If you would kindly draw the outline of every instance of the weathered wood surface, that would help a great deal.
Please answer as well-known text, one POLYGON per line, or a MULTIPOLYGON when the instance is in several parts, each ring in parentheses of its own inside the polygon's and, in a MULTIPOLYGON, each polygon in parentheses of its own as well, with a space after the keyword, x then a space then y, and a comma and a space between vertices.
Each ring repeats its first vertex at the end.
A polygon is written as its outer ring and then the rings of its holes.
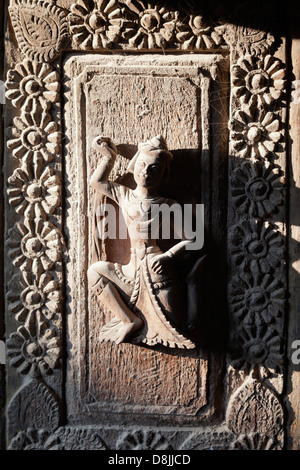
MULTIPOLYGON (((291 321, 286 324, 285 259, 282 240, 286 243, 285 154, 286 109, 285 44, 270 23, 272 15, 281 18, 281 11, 257 1, 257 12, 250 2, 229 15, 225 10, 207 17, 185 5, 147 5, 145 0, 89 2, 85 0, 14 0, 7 16, 6 46, 7 100, 4 127, 8 129, 8 147, 5 154, 4 179, 9 189, 5 201, 6 240, 5 261, 7 345, 10 359, 7 369, 7 408, 9 444, 13 448, 118 448, 135 449, 198 448, 272 449, 282 447, 284 423, 289 420, 291 438, 287 445, 297 447, 299 439, 298 405, 299 373, 291 363, 288 377, 283 366, 290 357, 283 326, 289 326, 290 342, 298 337, 297 301, 291 300, 291 321), (208 251, 210 261, 204 289, 212 304, 206 309, 201 329, 206 350, 199 353, 169 354, 160 349, 138 349, 130 344, 102 348, 96 340, 99 329, 99 307, 86 288, 86 271, 91 261, 89 215, 92 194, 86 186, 97 161, 88 136, 105 132, 127 152, 120 165, 121 172, 147 129, 147 138, 164 132, 175 158, 174 184, 164 188, 183 200, 204 202, 206 209, 208 251), (99 60, 103 72, 84 75, 90 64, 95 68, 99 60), (234 351, 223 350, 229 332, 234 351), (73 75, 65 71, 68 59, 73 60, 73 75), (105 119, 98 120, 97 111, 105 110, 105 119), (226 381, 224 362, 226 358, 229 366, 226 381)), ((293 163, 288 174, 292 175, 290 221, 298 206, 298 111, 291 103, 293 163)), ((298 224, 296 219, 291 230, 290 244, 292 257, 289 285, 297 291, 298 263, 297 258, 298 224)), ((125 262, 128 244, 101 244, 103 259, 125 262)), ((294 42, 294 67, 296 72, 299 49, 294 42)), ((109 311, 102 312, 103 323, 112 317, 109 311)))
POLYGON ((289 443, 289 447, 296 450, 300 448, 300 365, 294 362, 299 360, 298 350, 300 345, 300 322, 299 318, 300 312, 300 217, 299 209, 300 205, 300 90, 300 40, 294 37, 292 41, 291 57, 292 61, 292 90, 290 108, 290 169, 290 204, 289 208, 290 220, 289 255, 289 291, 290 295, 289 304, 289 317, 287 346, 289 362, 287 384, 287 407, 289 411, 288 427, 289 443))
MULTIPOLYGON (((66 90, 65 130, 70 140, 65 157, 67 180, 67 215, 65 228, 70 249, 67 270, 67 284, 70 288, 69 305, 70 364, 74 375, 68 374, 71 419, 79 413, 73 397, 86 395, 86 405, 99 411, 104 420, 104 409, 145 411, 163 415, 195 420, 196 413, 208 404, 208 414, 215 414, 214 405, 220 399, 216 391, 221 383, 221 376, 212 378, 214 385, 209 385, 208 369, 209 359, 205 351, 185 352, 173 352, 158 348, 153 350, 125 344, 118 346, 99 342, 100 328, 114 317, 114 312, 99 307, 99 301, 87 287, 86 271, 93 259, 92 243, 93 229, 92 222, 94 191, 87 185, 97 164, 97 155, 91 144, 97 135, 110 135, 123 154, 133 155, 139 143, 155 132, 165 132, 170 150, 174 150, 174 167, 171 171, 169 185, 162 188, 165 195, 183 203, 200 202, 201 182, 208 187, 212 177, 212 170, 206 162, 209 154, 217 168, 225 164, 226 138, 219 118, 226 119, 226 112, 221 116, 215 109, 215 99, 223 108, 227 90, 221 84, 226 78, 227 57, 210 55, 191 58, 185 55, 150 58, 146 55, 132 58, 117 57, 111 58, 74 55, 65 62, 66 90), (215 126, 213 140, 209 123, 214 118, 220 127, 215 126), (210 115, 210 96, 215 97, 210 115), (73 283, 79 272, 81 283, 73 283), (85 255, 77 250, 78 245, 84 248, 85 255), (73 230, 80 220, 80 230, 73 230), (87 217, 82 219, 82 212, 87 212, 87 217), (151 59, 151 68, 146 67, 151 59)), ((124 264, 128 261, 129 250, 128 241, 104 240, 101 245, 101 259, 124 264)), ((222 249, 222 217, 215 220, 206 218, 206 232, 212 234, 211 243, 222 249)), ((221 183, 215 183, 214 202, 207 199, 206 214, 212 213, 212 203, 218 212, 221 202, 221 183)), ((216 316, 208 320, 209 314, 202 311, 203 320, 215 326, 215 340, 222 332, 216 316)), ((214 270, 214 282, 223 283, 214 270)))

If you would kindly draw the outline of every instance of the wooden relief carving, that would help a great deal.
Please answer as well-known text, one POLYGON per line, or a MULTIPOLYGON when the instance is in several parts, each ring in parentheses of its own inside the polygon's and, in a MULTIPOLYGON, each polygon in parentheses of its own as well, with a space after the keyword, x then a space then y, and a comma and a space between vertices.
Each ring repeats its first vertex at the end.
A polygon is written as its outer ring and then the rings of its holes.
POLYGON ((283 432, 282 428, 284 416, 282 406, 274 392, 262 383, 249 377, 244 383, 232 396, 227 409, 227 425, 233 432, 239 436, 237 440, 233 444, 236 449, 252 448, 267 450, 271 448, 278 449, 282 447, 283 441, 283 432))
POLYGON ((151 5, 147 2, 142 0, 123 2, 79 0, 71 6, 71 12, 69 16, 71 36, 75 49, 92 50, 101 50, 109 48, 130 50, 165 49, 185 50, 192 49, 214 49, 224 45, 224 38, 219 30, 220 26, 216 25, 208 18, 202 15, 187 15, 177 11, 172 11, 161 2, 151 5))
MULTIPOLYGON (((252 449, 282 448, 284 413, 282 402, 283 385, 285 301, 286 295, 284 258, 285 254, 285 72, 284 55, 277 39, 268 32, 211 20, 202 12, 195 14, 169 9, 160 2, 79 0, 62 9, 59 2, 12 0, 9 7, 10 19, 18 49, 16 64, 7 72, 6 85, 11 118, 7 146, 9 171, 7 197, 10 213, 6 247, 12 265, 7 270, 8 380, 9 388, 8 421, 10 449, 70 449, 74 448, 117 449, 209 449, 209 443, 217 448, 252 449), (65 205, 69 191, 84 191, 95 157, 89 143, 82 165, 76 174, 78 159, 62 158, 68 140, 81 142, 86 128, 62 125, 61 90, 65 70, 77 69, 69 83, 81 99, 76 114, 82 112, 90 97, 104 106, 99 89, 110 90, 117 75, 120 90, 140 80, 139 87, 169 90, 186 90, 187 107, 178 99, 178 113, 169 122, 167 140, 171 150, 203 147, 202 159, 209 161, 213 111, 209 99, 228 64, 229 50, 231 72, 229 118, 228 184, 228 301, 230 317, 230 350, 227 356, 227 404, 226 423, 221 423, 218 431, 185 430, 178 434, 170 431, 164 420, 171 413, 198 427, 212 416, 204 411, 211 399, 209 393, 208 354, 199 355, 191 340, 168 324, 162 337, 154 335, 153 345, 158 343, 194 349, 165 357, 163 350, 123 344, 123 340, 151 343, 145 329, 146 321, 127 315, 136 328, 112 336, 112 319, 106 310, 102 335, 117 344, 103 344, 102 357, 91 328, 89 339, 85 327, 89 324, 80 297, 95 309, 95 299, 86 299, 84 272, 88 270, 92 286, 97 285, 104 292, 108 285, 106 258, 98 271, 90 258, 77 265, 75 253, 80 248, 86 256, 87 224, 76 217, 90 205, 89 197, 73 200, 71 209, 65 205), (161 372, 156 372, 156 384, 149 388, 139 364, 136 373, 142 388, 137 387, 134 374, 128 378, 128 388, 113 388, 112 427, 91 420, 95 433, 76 422, 77 408, 72 409, 67 422, 61 422, 60 411, 65 379, 72 398, 83 402, 91 417, 96 409, 102 411, 112 399, 107 384, 118 384, 110 359, 114 353, 119 367, 127 372, 132 356, 142 364, 145 357, 154 371, 157 361, 161 361, 161 372), (78 268, 78 303, 72 320, 82 337, 73 358, 78 368, 65 375, 65 330, 72 265, 78 268), (164 416, 158 429, 149 421, 133 430, 118 429, 116 416, 127 408, 141 416, 147 405, 156 416, 164 416), (178 398, 176 385, 168 397, 163 396, 160 384, 171 373, 191 384, 178 398), (152 73, 148 78, 149 56, 133 67, 127 52, 165 52, 165 62, 161 65, 153 54, 152 73), (185 51, 176 65, 168 56, 177 51, 185 51), (68 217, 78 228, 78 238, 69 232, 68 217), (135 388, 142 401, 133 404, 129 391, 135 388), (181 128, 181 140, 169 142, 174 130, 181 128), (99 357, 104 371, 100 378, 94 359, 99 357), (93 63, 86 51, 93 51, 99 65, 93 63), (34 409, 30 404, 38 395, 40 408, 34 409), (87 373, 94 374, 95 381, 87 384, 87 373), (108 54, 122 52, 122 61, 108 54), (198 108, 202 114, 193 116, 189 110, 198 108), (22 403, 25 407, 24 415, 17 415, 22 403), (73 381, 79 383, 77 392, 72 389, 73 381), (87 355, 90 362, 84 366, 87 355)), ((146 265, 152 256, 144 248, 134 247, 142 253, 129 278, 114 263, 114 275, 126 286, 128 298, 138 307, 144 292, 156 312, 157 297, 146 265)), ((135 119, 136 138, 123 140, 132 145, 145 141, 141 128, 150 131, 149 139, 166 131, 151 116, 162 111, 140 90, 136 92, 135 119)), ((90 109, 89 123, 114 141, 119 152, 110 178, 122 184, 132 149, 122 156, 119 137, 105 132, 110 125, 104 119, 98 124, 90 109)), ((111 91, 111 114, 106 114, 107 120, 114 119, 117 100, 111 91)), ((212 192, 204 178, 205 198, 212 192)), ((116 158, 112 143, 108 159, 116 158)))
POLYGON ((18 435, 17 442, 20 436, 26 434, 27 430, 33 428, 34 421, 37 420, 41 429, 50 433, 56 429, 60 423, 60 411, 58 403, 55 396, 40 379, 32 379, 29 383, 24 385, 12 399, 8 407, 9 427, 8 432, 9 438, 13 438, 18 435), (14 412, 16 408, 20 410, 19 414, 14 412))
MULTIPOLYGON (((199 353, 196 348, 182 350, 179 360, 177 347, 167 353, 163 346, 174 345, 176 337, 165 329, 163 339, 153 329, 147 340, 153 349, 131 345, 135 341, 144 340, 147 324, 143 320, 143 327, 121 344, 100 342, 99 338, 116 315, 116 310, 103 300, 88 285, 86 277, 99 279, 99 273, 93 273, 92 265, 100 260, 102 267, 111 267, 118 285, 132 292, 132 301, 140 301, 138 297, 140 292, 149 300, 156 302, 154 295, 159 289, 168 295, 170 285, 156 282, 147 294, 147 286, 139 287, 140 275, 136 283, 122 272, 122 266, 129 262, 130 251, 129 240, 120 240, 118 235, 105 239, 95 238, 95 231, 102 216, 95 220, 95 191, 89 184, 95 174, 97 184, 97 167, 101 161, 99 151, 92 147, 96 135, 110 135, 118 150, 115 163, 109 177, 114 186, 116 181, 125 192, 134 182, 132 173, 127 172, 130 160, 136 153, 138 143, 144 141, 145 133, 164 132, 164 123, 168 122, 168 141, 175 155, 170 165, 170 184, 174 179, 173 165, 180 165, 181 172, 185 171, 183 163, 186 156, 195 170, 195 181, 190 179, 183 196, 193 202, 196 197, 192 189, 199 174, 196 170, 199 164, 199 139, 205 144, 209 139, 209 126, 199 127, 207 112, 204 105, 209 88, 217 87, 217 81, 204 75, 203 69, 210 66, 206 58, 195 58, 195 65, 191 67, 190 59, 186 56, 174 65, 174 57, 158 58, 150 71, 144 68, 148 58, 134 59, 128 57, 125 64, 119 57, 95 59, 94 55, 76 56, 66 58, 64 69, 71 82, 66 88, 65 126, 68 131, 69 141, 66 147, 65 159, 68 176, 68 217, 66 229, 68 233, 70 249, 66 272, 66 281, 70 286, 75 275, 82 279, 82 283, 73 286, 69 299, 70 309, 74 314, 70 330, 70 344, 80 344, 80 356, 72 356, 73 377, 68 384, 70 391, 75 390, 86 407, 108 417, 109 410, 120 413, 124 407, 131 412, 141 413, 151 409, 166 416, 171 413, 178 418, 184 414, 192 421, 196 413, 207 403, 208 371, 208 358, 204 350, 199 353), (147 97, 160 92, 161 87, 166 90, 172 89, 178 98, 170 97, 160 102, 151 100, 147 97), (77 231, 72 230, 72 224, 80 219, 83 206, 89 215, 77 231), (168 394, 163 393, 165 377, 169 377, 171 381, 168 394), (154 377, 145 376, 145 362, 153 371, 154 377), (85 138, 86 132, 84 122, 88 123, 88 131, 91 139, 85 138), (80 114, 76 111, 78 102, 82 103, 80 114), (76 158, 71 150, 76 141, 76 158), (184 91, 186 99, 181 99, 179 90, 184 91), (183 133, 179 136, 176 130, 181 125, 183 133), (98 115, 107 115, 108 119, 98 119, 98 115), (116 361, 117 367, 112 363, 112 351, 116 361), (130 135, 130 129, 135 129, 135 136, 130 135), (93 332, 85 339, 84 332, 93 332), (77 251, 76 246, 82 246, 81 253, 77 251), (182 387, 183 383, 189 383, 189 387, 182 387), (136 364, 134 373, 131 364, 136 364), (159 357, 160 367, 156 366, 159 357), (136 92, 128 93, 132 88, 136 92)), ((100 192, 96 206, 104 213, 112 208, 113 199, 103 198, 100 192)), ((78 398, 71 415, 77 415, 84 411, 78 398)), ((215 58, 221 80, 223 59, 215 58)), ((162 248, 164 252, 170 249, 169 240, 159 240, 166 243, 162 248)), ((167 194, 162 200, 171 199, 167 194)), ((115 204, 116 214, 119 207, 115 204)))
MULTIPOLYGON (((139 146, 139 150, 129 165, 128 171, 133 173, 136 186, 134 190, 109 180, 110 172, 116 158, 117 149, 110 139, 97 136, 93 145, 101 157, 100 163, 91 179, 90 184, 97 192, 113 200, 121 207, 128 230, 131 243, 131 253, 130 262, 124 266, 100 260, 90 266, 88 274, 91 287, 101 302, 114 312, 115 317, 100 330, 100 341, 114 341, 118 344, 132 337, 135 344, 144 343, 148 345, 161 344, 166 346, 191 349, 197 346, 183 334, 183 328, 188 326, 189 318, 183 318, 183 311, 190 312, 196 303, 195 293, 188 299, 189 305, 184 306, 180 294, 180 287, 176 274, 176 266, 172 259, 183 255, 194 241, 187 238, 179 242, 163 254, 157 243, 164 216, 160 211, 169 207, 174 210, 174 220, 177 220, 176 211, 181 215, 181 208, 176 201, 159 196, 158 191, 159 186, 168 173, 173 156, 169 151, 164 136, 157 136, 139 146)), ((187 280, 188 285, 194 283, 203 262, 202 257, 192 268, 192 272, 187 280)), ((189 233, 192 233, 192 221, 190 221, 189 233)), ((178 235, 182 227, 177 227, 178 235)))
POLYGON ((51 2, 37 0, 33 1, 15 0, 9 8, 11 19, 19 46, 24 55, 33 60, 48 62, 54 59, 59 53, 62 48, 66 46, 69 38, 69 31, 67 17, 63 9, 59 8, 51 2))
POLYGON ((242 263, 240 256, 233 256, 232 261, 232 274, 237 273, 233 266, 239 266, 238 276, 233 275, 230 287, 230 294, 233 317, 239 325, 235 332, 235 346, 241 347, 242 354, 235 352, 235 361, 239 356, 240 364, 246 365, 248 356, 248 363, 258 369, 262 368, 267 376, 269 368, 278 372, 282 371, 283 358, 282 339, 283 324, 282 320, 285 307, 285 277, 282 262, 284 258, 284 240, 277 224, 284 222, 284 179, 281 164, 284 152, 284 106, 280 100, 285 82, 285 71, 282 63, 268 54, 261 58, 241 57, 232 68, 233 93, 231 98, 235 104, 238 96, 242 97, 230 123, 232 153, 240 157, 240 164, 232 166, 231 187, 232 203, 236 208, 240 218, 230 229, 230 243, 229 250, 233 255, 243 252, 244 259, 242 263), (245 240, 241 243, 241 235, 245 240))

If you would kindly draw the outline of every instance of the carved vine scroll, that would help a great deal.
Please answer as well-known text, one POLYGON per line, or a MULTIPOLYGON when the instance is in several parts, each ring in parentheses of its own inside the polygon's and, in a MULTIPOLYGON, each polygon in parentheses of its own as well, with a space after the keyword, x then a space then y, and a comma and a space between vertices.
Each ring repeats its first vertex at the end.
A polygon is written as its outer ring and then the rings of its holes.
POLYGON ((7 74, 6 95, 14 111, 7 146, 14 168, 8 179, 8 201, 16 215, 16 222, 8 230, 7 249, 13 265, 13 276, 8 281, 7 294, 8 314, 15 319, 7 344, 10 367, 30 382, 18 389, 8 408, 11 448, 136 448, 167 449, 175 445, 179 448, 206 448, 209 441, 218 446, 238 448, 276 448, 282 446, 283 407, 280 398, 283 384, 285 288, 284 248, 285 198, 283 169, 285 165, 285 65, 276 55, 276 38, 266 32, 213 21, 201 13, 188 15, 180 11, 172 11, 161 2, 127 1, 97 1, 79 0, 71 4, 69 10, 60 7, 58 2, 39 0, 12 0, 9 7, 10 18, 21 59, 7 74), (92 434, 86 429, 61 427, 58 415, 59 403, 62 399, 62 348, 64 312, 63 258, 65 250, 62 221, 62 129, 60 119, 60 58, 63 51, 92 51, 96 52, 123 51, 153 51, 167 53, 171 51, 201 52, 216 51, 231 54, 230 142, 229 155, 230 192, 229 243, 229 304, 233 350, 228 357, 229 374, 233 376, 236 370, 245 370, 246 380, 231 393, 227 416, 227 427, 217 435, 212 431, 207 434, 189 433, 181 443, 169 437, 167 432, 141 429, 131 433, 116 432, 109 434, 109 444, 105 443, 104 429, 92 434), (33 411, 29 401, 38 395, 44 402, 43 410, 50 410, 49 414, 41 416, 40 428, 36 429, 38 411, 33 411), (26 402, 27 415, 16 418, 15 405, 26 402), (276 408, 276 423, 269 411, 276 408))

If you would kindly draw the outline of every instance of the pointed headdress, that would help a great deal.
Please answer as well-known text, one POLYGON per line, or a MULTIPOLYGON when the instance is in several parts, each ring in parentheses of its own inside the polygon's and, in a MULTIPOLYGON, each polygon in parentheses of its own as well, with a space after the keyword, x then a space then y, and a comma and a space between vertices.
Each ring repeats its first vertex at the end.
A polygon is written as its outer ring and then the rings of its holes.
POLYGON ((165 158, 168 165, 172 159, 173 155, 168 149, 165 138, 161 135, 158 135, 145 142, 138 145, 138 151, 133 157, 128 167, 128 172, 134 172, 134 167, 137 160, 141 152, 142 153, 150 153, 156 155, 160 158, 165 158))

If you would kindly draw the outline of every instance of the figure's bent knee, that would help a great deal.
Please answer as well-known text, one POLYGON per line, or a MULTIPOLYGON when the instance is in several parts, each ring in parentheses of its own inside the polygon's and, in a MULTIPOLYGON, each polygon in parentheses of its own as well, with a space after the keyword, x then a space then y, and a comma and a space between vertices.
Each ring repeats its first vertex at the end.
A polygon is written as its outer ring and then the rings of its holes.
POLYGON ((94 268, 93 265, 89 267, 87 272, 88 280, 89 283, 92 288, 96 283, 97 283, 101 276, 94 268))
POLYGON ((88 270, 87 272, 88 278, 89 283, 92 289, 97 290, 98 292, 104 289, 104 287, 108 284, 109 280, 102 274, 92 265, 88 270))

